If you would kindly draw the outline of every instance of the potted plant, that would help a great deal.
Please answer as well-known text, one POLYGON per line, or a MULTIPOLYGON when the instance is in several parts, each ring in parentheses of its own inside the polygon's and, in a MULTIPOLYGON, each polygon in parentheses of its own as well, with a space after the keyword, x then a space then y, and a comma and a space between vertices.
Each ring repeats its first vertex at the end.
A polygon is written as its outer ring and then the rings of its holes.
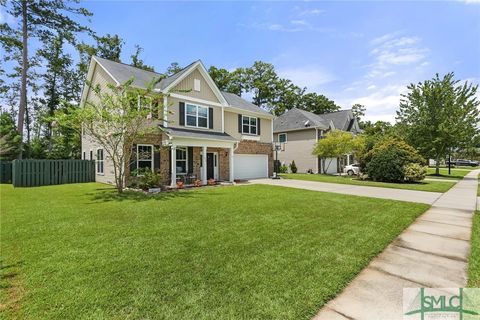
POLYGON ((197 187, 203 186, 202 185, 202 181, 198 179, 197 178, 194 182, 194 186, 197 187))
POLYGON ((208 184, 208 185, 212 186, 216 184, 216 183, 215 179, 211 178, 207 180, 208 184))
POLYGON ((184 182, 182 181, 177 181, 176 183, 177 189, 183 189, 184 187, 184 182))

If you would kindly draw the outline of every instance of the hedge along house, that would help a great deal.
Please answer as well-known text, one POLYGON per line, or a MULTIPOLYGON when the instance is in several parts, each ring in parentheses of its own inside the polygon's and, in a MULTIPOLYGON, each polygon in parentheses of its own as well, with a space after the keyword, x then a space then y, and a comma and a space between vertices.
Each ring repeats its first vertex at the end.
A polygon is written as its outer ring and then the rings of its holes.
POLYGON ((296 108, 293 108, 274 120, 274 141, 280 143, 282 147, 278 154, 278 160, 283 164, 288 165, 295 161, 299 173, 321 173, 325 172, 331 174, 340 173, 342 163, 347 165, 353 163, 353 155, 348 154, 341 158, 332 158, 322 159, 312 154, 313 149, 317 141, 322 139, 327 132, 333 130, 340 130, 357 134, 361 132, 358 122, 351 110, 342 110, 318 115, 307 111, 296 108))
MULTIPOLYGON (((273 171, 273 155, 272 151, 273 131, 273 115, 234 94, 220 91, 209 75, 202 62, 198 60, 172 76, 164 78, 156 84, 155 91, 165 94, 163 106, 154 117, 153 125, 157 125, 162 129, 161 133, 148 135, 135 142, 132 154, 135 158, 126 163, 127 176, 134 170, 148 168, 160 172, 164 183, 174 186, 179 180, 189 184, 198 179, 205 183, 212 178, 218 181, 233 181, 237 179, 267 178, 273 171)), ((97 57, 92 57, 87 77, 93 86, 99 85, 104 88, 108 83, 119 85, 133 78, 132 86, 143 88, 154 79, 163 76, 158 73, 147 71, 124 64, 97 57)), ((96 181, 113 184, 114 179, 113 165, 100 145, 88 136, 82 134, 82 155, 84 159, 96 160, 96 181)), ((82 95, 81 107, 87 100, 95 104, 96 97, 90 87, 86 86, 82 95)))

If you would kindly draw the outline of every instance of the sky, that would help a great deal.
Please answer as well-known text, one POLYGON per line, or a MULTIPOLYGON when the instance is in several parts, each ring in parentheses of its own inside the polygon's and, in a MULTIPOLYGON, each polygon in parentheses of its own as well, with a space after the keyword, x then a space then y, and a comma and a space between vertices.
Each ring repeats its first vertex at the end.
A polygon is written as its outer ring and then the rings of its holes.
MULTIPOLYGON (((454 70, 457 79, 480 83, 480 0, 446 2, 416 1, 395 2, 391 1, 283 2, 236 2, 218 1, 214 2, 108 1, 88 1, 81 4, 94 14, 89 25, 99 34, 118 34, 125 40, 122 61, 129 62, 136 43, 144 48, 141 58, 158 71, 164 71, 169 64, 175 61, 184 66, 200 58, 207 68, 211 65, 232 70, 238 67, 248 67, 258 60, 272 63, 280 76, 290 79, 297 85, 307 87, 307 91, 326 95, 345 110, 355 103, 361 103, 367 107, 366 120, 394 121, 401 93, 406 93, 406 85, 432 78, 437 73, 444 74, 454 70)), ((9 19, 0 10, 0 22, 9 19)))

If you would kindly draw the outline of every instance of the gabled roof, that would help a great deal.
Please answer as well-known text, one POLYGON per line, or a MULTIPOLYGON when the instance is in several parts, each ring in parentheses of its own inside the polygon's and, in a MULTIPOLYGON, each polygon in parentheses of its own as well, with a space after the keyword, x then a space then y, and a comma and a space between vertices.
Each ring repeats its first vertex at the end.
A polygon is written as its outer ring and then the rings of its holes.
POLYGON ((348 131, 353 128, 355 118, 351 109, 346 109, 348 110, 341 110, 333 112, 322 114, 321 115, 323 118, 329 121, 332 121, 333 125, 334 125, 335 129, 339 130, 348 131))
POLYGON ((199 65, 201 72, 205 73, 206 80, 214 87, 219 96, 219 100, 223 102, 224 105, 254 113, 260 114, 273 117, 271 114, 255 105, 232 93, 222 92, 218 89, 211 78, 200 60, 194 61, 180 71, 168 77, 160 73, 148 71, 126 64, 113 61, 95 56, 91 59, 95 61, 113 78, 117 85, 119 85, 133 78, 134 78, 133 86, 140 88, 146 88, 146 85, 151 82, 154 78, 163 78, 160 82, 156 84, 155 89, 163 91, 166 91, 180 81, 191 71, 199 65))
POLYGON ((318 115, 307 111, 296 108, 292 108, 282 115, 278 117, 274 120, 274 132, 278 132, 303 129, 314 128, 328 129, 330 124, 318 115))
POLYGON ((293 108, 274 120, 274 133, 293 130, 299 130, 311 128, 328 129, 332 124, 334 129, 358 133, 362 131, 359 128, 357 119, 354 116, 352 110, 342 110, 318 115, 308 111, 302 110, 297 108, 293 108))

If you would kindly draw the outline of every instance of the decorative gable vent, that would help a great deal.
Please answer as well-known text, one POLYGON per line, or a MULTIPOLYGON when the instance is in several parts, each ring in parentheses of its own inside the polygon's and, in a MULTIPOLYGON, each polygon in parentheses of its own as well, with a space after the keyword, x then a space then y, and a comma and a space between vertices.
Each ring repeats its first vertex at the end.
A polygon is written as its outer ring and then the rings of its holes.
POLYGON ((201 83, 199 79, 194 79, 194 91, 198 91, 202 90, 200 89, 201 87, 200 83, 201 83))

